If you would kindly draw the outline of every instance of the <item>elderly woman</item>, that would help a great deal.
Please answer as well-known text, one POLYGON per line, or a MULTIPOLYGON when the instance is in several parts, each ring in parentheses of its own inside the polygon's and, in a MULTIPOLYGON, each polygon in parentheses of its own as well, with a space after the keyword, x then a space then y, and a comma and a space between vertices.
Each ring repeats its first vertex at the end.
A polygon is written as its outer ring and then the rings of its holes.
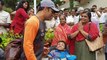
POLYGON ((87 39, 91 41, 95 40, 98 36, 99 35, 99 31, 96 25, 96 23, 95 25, 92 21, 91 23, 91 14, 87 12, 83 12, 81 16, 81 18, 79 22, 80 23, 78 23, 75 25, 73 27, 71 31, 71 33, 69 37, 73 40, 75 40, 75 53, 77 57, 77 60, 95 60, 95 52, 93 52, 89 51, 89 49, 85 41, 85 39, 87 39))
POLYGON ((60 18, 60 24, 55 28, 54 33, 55 36, 52 42, 52 47, 53 45, 57 45, 57 44, 59 40, 64 40, 66 43, 68 39, 67 38, 67 33, 69 33, 71 29, 69 28, 71 27, 66 24, 66 19, 65 15, 62 15, 58 18, 60 18))
MULTIPOLYGON (((67 34, 69 34, 71 30, 70 26, 68 26, 66 22, 66 18, 65 15, 62 15, 58 18, 60 18, 60 24, 56 27, 54 31, 54 35, 55 35, 52 42, 52 46, 53 46, 57 45, 58 41, 62 40, 66 42, 68 46, 68 41, 69 41, 67 37, 67 34)), ((74 52, 74 44, 73 46, 74 42, 72 40, 72 55, 74 52)))

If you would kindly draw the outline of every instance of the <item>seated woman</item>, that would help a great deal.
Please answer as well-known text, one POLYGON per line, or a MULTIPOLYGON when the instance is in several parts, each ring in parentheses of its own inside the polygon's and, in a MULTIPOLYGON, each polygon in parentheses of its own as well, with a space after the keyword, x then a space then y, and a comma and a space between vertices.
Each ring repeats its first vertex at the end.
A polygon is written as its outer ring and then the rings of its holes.
POLYGON ((62 40, 66 42, 67 44, 68 37, 67 39, 67 34, 70 33, 71 29, 70 26, 68 26, 66 22, 66 19, 65 14, 64 16, 63 14, 59 16, 60 22, 60 24, 59 25, 55 27, 54 34, 55 35, 52 41, 52 46, 57 45, 58 41, 62 40))
POLYGON ((51 59, 57 59, 57 60, 59 59, 64 60, 62 59, 67 60, 76 60, 76 56, 74 55, 70 55, 68 51, 67 50, 67 46, 65 42, 63 41, 59 41, 57 44, 56 49, 49 52, 48 57, 51 59))
POLYGON ((74 43, 75 43, 75 40, 70 40, 67 37, 68 34, 70 34, 71 30, 70 26, 67 25, 67 23, 66 23, 66 16, 62 14, 59 16, 59 19, 60 19, 60 24, 59 25, 55 27, 55 30, 54 30, 54 37, 52 41, 52 43, 51 46, 54 46, 57 45, 58 41, 60 41, 62 40, 65 41, 67 45, 69 45, 69 47, 71 47, 72 48, 72 50, 70 50, 70 54, 74 54, 74 43), (71 43, 69 44, 69 43, 71 43))

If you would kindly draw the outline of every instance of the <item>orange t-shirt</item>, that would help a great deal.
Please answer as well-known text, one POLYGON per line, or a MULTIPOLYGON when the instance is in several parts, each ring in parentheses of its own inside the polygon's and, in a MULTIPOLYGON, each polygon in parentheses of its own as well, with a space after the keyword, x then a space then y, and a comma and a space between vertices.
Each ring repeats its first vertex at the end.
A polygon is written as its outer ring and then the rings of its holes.
POLYGON ((32 16, 31 18, 26 21, 24 35, 24 41, 23 46, 26 58, 28 59, 26 60, 37 60, 36 56, 35 56, 33 48, 34 48, 33 45, 33 43, 37 34, 39 27, 39 21, 37 17, 36 16, 32 16))

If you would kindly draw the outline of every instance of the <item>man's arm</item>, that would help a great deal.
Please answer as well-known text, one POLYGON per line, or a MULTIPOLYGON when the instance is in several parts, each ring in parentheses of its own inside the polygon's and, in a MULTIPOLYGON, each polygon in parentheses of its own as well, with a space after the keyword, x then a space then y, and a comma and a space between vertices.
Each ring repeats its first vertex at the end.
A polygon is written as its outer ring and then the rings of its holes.
POLYGON ((5 28, 9 28, 11 21, 10 14, 8 13, 6 18, 6 20, 7 18, 6 23, 0 23, 0 26, 4 26, 5 28))
POLYGON ((0 26, 4 26, 5 28, 9 28, 10 24, 11 23, 0 23, 0 26))
MULTIPOLYGON (((36 56, 35 56, 33 48, 34 48, 33 45, 34 40, 37 34, 39 26, 39 22, 38 24, 39 21, 38 20, 34 21, 36 20, 29 21, 31 20, 28 20, 25 26, 24 38, 24 42, 23 46, 24 50, 27 60, 37 60, 36 56)), ((33 19, 34 19, 34 18, 33 17, 33 19)))

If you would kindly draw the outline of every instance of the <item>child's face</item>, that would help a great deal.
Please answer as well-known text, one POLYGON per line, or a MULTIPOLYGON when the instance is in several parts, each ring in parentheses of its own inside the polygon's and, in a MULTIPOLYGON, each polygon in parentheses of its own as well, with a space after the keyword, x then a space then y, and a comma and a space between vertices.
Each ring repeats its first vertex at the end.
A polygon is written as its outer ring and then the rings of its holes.
POLYGON ((65 48, 65 44, 63 42, 59 42, 56 48, 59 50, 64 50, 65 48))

